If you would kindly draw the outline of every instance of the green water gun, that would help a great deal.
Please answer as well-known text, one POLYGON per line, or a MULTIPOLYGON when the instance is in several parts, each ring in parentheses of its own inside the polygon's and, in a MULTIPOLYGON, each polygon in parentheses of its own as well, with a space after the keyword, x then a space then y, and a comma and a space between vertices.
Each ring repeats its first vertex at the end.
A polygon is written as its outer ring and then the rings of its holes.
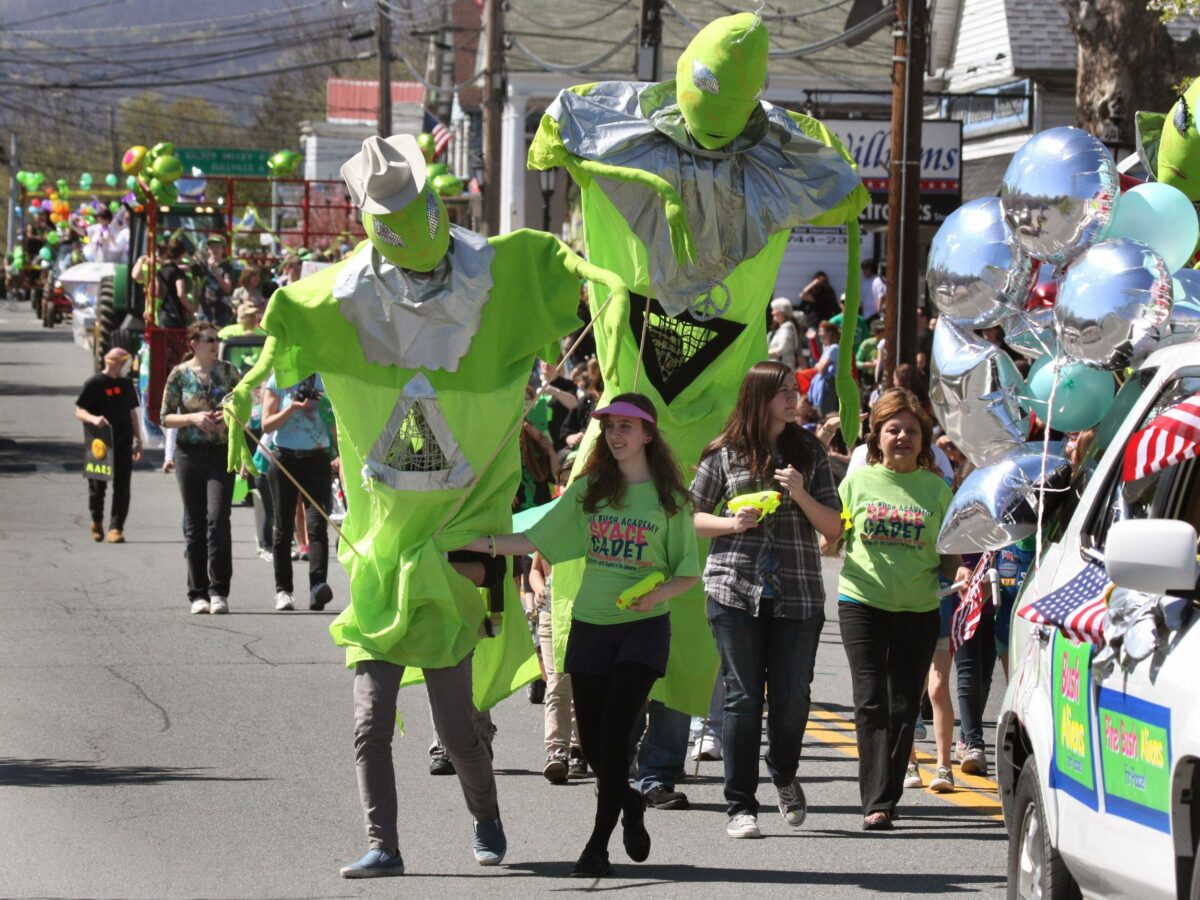
POLYGON ((627 611, 635 601, 649 593, 665 581, 665 576, 660 572, 653 572, 618 595, 617 608, 627 611))
POLYGON ((743 508, 752 508, 757 509, 759 513, 757 521, 761 522, 766 516, 774 513, 779 508, 781 501, 781 493, 777 491, 762 491, 739 495, 728 501, 727 506, 728 510, 735 514, 743 508))

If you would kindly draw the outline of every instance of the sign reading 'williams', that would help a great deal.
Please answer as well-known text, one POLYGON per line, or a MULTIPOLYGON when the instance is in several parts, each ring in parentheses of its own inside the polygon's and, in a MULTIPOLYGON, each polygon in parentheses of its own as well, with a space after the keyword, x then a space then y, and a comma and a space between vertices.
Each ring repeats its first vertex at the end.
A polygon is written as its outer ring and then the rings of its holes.
MULTIPOLYGON (((962 123, 957 121, 923 121, 922 126, 922 141, 919 214, 921 224, 937 225, 961 205, 962 123)), ((887 224, 887 198, 890 181, 891 147, 891 123, 886 121, 830 119, 822 121, 843 143, 854 160, 865 185, 872 195, 872 201, 859 219, 865 224, 872 225, 887 224)))

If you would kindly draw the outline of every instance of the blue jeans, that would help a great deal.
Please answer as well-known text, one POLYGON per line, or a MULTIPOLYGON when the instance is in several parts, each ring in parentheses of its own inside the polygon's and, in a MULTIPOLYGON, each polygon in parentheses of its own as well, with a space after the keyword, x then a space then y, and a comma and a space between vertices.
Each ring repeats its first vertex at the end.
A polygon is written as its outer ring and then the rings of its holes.
POLYGON ((801 620, 770 617, 764 607, 760 616, 721 605, 709 597, 706 610, 721 659, 721 673, 726 695, 722 734, 725 774, 725 796, 729 817, 742 813, 757 815, 759 805, 756 799, 764 689, 769 689, 770 703, 767 721, 767 770, 775 786, 788 785, 796 775, 810 708, 810 689, 818 644, 824 622, 823 615, 801 620))
MULTIPOLYGON (((673 790, 677 779, 684 770, 691 720, 687 714, 666 707, 660 701, 652 700, 649 705, 649 722, 636 755, 637 766, 634 785, 637 790, 644 794, 659 786, 673 790)), ((640 729, 635 725, 634 742, 640 729)))

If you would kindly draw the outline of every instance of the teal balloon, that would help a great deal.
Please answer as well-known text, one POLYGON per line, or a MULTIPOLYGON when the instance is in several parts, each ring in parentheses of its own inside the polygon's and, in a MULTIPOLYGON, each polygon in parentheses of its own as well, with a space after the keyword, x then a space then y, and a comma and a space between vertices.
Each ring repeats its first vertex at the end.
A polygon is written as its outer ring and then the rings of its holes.
POLYGON ((126 179, 126 186, 128 190, 134 190, 137 186, 137 178, 133 175, 129 175, 126 179))
POLYGON ((89 173, 86 172, 81 174, 79 181, 79 185, 80 189, 86 191, 90 190, 93 184, 93 176, 89 173))
POLYGON ((1059 382, 1056 391, 1054 386, 1055 378, 1054 361, 1048 355, 1033 363, 1026 381, 1028 394, 1021 398, 1021 406, 1034 413, 1044 422, 1048 421, 1053 429, 1065 432, 1081 431, 1098 424, 1111 407, 1115 393, 1115 382, 1110 371, 1091 368, 1079 362, 1067 362, 1058 372, 1059 382), (1054 405, 1051 413, 1047 412, 1052 391, 1054 395, 1054 405))
POLYGON ((1191 202, 1183 192, 1167 184, 1156 182, 1148 182, 1131 188, 1120 196, 1104 239, 1124 237, 1147 244, 1161 255, 1170 272, 1174 272, 1186 265, 1194 253, 1200 234, 1200 221, 1191 202))
POLYGON ((48 261, 52 259, 52 252, 49 246, 43 246, 39 251, 39 258, 43 260, 48 261))
POLYGON ((105 176, 105 185, 111 188, 116 188, 119 182, 117 174, 110 173, 105 176))

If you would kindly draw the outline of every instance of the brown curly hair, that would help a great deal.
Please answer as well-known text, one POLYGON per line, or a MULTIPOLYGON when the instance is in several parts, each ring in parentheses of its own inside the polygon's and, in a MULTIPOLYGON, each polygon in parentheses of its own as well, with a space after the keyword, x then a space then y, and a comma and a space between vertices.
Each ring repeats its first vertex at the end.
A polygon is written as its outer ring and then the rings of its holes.
POLYGON ((892 388, 883 392, 872 407, 870 413, 870 430, 867 436, 867 461, 872 464, 882 462, 880 443, 881 427, 889 420, 903 413, 909 413, 915 418, 919 425, 921 436, 921 448, 918 455, 917 462, 919 468, 931 468, 935 462, 932 446, 932 422, 923 408, 919 399, 913 392, 900 388, 892 388))

